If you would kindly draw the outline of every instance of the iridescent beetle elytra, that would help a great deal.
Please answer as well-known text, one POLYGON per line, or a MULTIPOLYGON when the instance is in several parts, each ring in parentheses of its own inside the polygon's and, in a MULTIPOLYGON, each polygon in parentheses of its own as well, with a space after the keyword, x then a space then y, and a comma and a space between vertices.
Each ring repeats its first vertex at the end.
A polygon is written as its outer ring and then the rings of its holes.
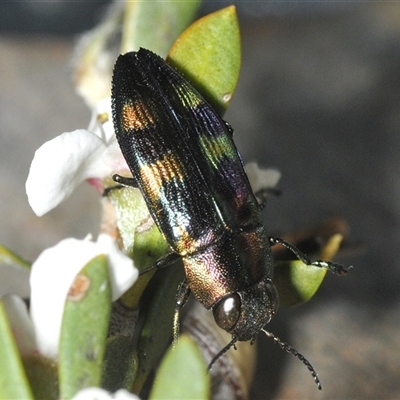
POLYGON ((268 237, 262 222, 261 208, 251 188, 232 137, 232 130, 183 76, 158 56, 147 49, 120 55, 115 65, 112 86, 113 121, 117 138, 122 152, 134 178, 114 177, 117 182, 138 187, 143 195, 151 215, 172 250, 153 267, 160 268, 170 264, 178 258, 182 259, 186 276, 178 297, 176 322, 179 309, 185 302, 190 292, 205 308, 212 309, 217 325, 232 335, 232 340, 213 359, 210 366, 237 341, 254 340, 259 331, 263 331, 306 364, 320 389, 318 377, 309 362, 298 352, 263 329, 278 309, 278 295, 272 281, 273 271, 272 244, 281 243, 294 252, 297 257, 307 264, 326 268, 338 274, 347 272, 341 265, 323 261, 311 261, 292 245, 280 239, 268 237))

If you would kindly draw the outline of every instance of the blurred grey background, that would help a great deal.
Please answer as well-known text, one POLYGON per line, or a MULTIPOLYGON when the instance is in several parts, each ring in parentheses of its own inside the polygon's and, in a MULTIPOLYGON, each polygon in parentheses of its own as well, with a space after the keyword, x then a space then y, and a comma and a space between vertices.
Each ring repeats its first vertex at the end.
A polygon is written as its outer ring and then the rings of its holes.
MULTIPOLYGON (((299 308, 281 309, 268 328, 305 355, 316 368, 323 386, 322 394, 318 392, 307 370, 298 360, 282 351, 269 340, 260 336, 259 367, 252 399, 353 399, 400 398, 400 321, 399 304, 400 270, 397 262, 400 240, 400 4, 395 2, 341 3, 319 2, 237 2, 243 38, 242 74, 234 100, 226 118, 235 129, 235 139, 245 161, 255 160, 264 166, 276 167, 284 174, 279 186, 284 195, 270 200, 265 211, 265 221, 271 234, 279 234, 315 224, 332 215, 342 215, 350 224, 352 241, 362 245, 361 250, 344 253, 340 261, 355 266, 344 279, 329 275, 319 292, 311 302, 299 308)), ((94 26, 104 11, 107 2, 64 2, 3 2, 0 6, 0 242, 33 261, 43 249, 68 236, 83 237, 89 232, 97 234, 100 210, 97 193, 84 185, 66 202, 42 218, 37 218, 29 207, 23 187, 35 149, 61 132, 87 127, 90 113, 74 90, 71 80, 71 58, 77 34, 94 26)), ((229 3, 224 2, 206 2, 201 13, 210 12, 229 3)))

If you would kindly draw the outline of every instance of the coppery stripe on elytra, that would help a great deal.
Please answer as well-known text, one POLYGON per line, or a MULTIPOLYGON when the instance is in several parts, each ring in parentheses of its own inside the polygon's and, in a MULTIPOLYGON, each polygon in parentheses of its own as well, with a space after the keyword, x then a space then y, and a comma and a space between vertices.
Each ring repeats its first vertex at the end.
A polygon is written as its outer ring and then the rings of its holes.
POLYGON ((160 193, 159 192, 163 185, 175 179, 182 181, 184 177, 181 164, 178 159, 175 155, 171 153, 164 154, 160 159, 150 164, 150 163, 142 165, 139 172, 145 186, 151 187, 153 193, 160 193))
POLYGON ((178 251, 181 256, 184 256, 198 250, 198 242, 193 239, 188 231, 182 226, 178 226, 174 228, 174 233, 179 239, 176 244, 177 248, 178 251))
POLYGON ((154 120, 151 112, 145 108, 143 103, 138 100, 134 102, 130 101, 123 105, 121 109, 121 116, 120 120, 124 131, 126 132, 130 130, 140 130, 146 127, 150 124, 154 124, 154 120))

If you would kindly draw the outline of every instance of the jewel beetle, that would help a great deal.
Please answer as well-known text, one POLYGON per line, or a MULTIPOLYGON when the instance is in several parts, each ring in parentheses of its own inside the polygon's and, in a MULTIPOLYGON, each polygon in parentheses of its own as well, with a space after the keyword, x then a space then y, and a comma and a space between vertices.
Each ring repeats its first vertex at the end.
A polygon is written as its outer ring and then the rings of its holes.
POLYGON ((262 222, 261 212, 262 208, 252 190, 243 167, 242 161, 232 138, 233 130, 213 109, 184 76, 157 55, 148 50, 142 48, 138 51, 120 55, 115 64, 112 83, 112 108, 115 133, 123 155, 132 173, 132 178, 114 177, 117 182, 138 187, 143 195, 151 215, 172 251, 157 262, 154 268, 167 266, 179 258, 183 261, 186 277, 177 296, 177 315, 190 293, 205 307, 212 310, 217 325, 232 335, 232 341, 215 356, 211 364, 238 341, 253 341, 258 333, 263 331, 287 350, 302 360, 310 370, 319 387, 319 380, 313 368, 304 357, 285 343, 263 329, 278 309, 278 295, 273 283, 273 261, 271 246, 280 242, 291 250, 305 263, 327 268, 339 274, 344 274, 345 270, 341 265, 323 261, 311 261, 292 245, 280 239, 268 236, 262 222))

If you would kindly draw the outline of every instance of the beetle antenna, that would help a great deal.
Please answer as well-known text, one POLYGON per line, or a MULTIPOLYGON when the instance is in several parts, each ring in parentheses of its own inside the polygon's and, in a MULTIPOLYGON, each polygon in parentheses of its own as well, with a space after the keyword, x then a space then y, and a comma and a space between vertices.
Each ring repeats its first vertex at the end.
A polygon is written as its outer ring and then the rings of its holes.
POLYGON ((298 248, 292 244, 288 242, 283 239, 275 237, 269 237, 269 242, 271 246, 278 244, 282 245, 292 252, 300 261, 307 265, 311 265, 322 268, 325 268, 334 273, 340 276, 347 275, 347 270, 342 265, 334 262, 321 260, 313 261, 313 262, 302 252, 298 248))
POLYGON ((277 337, 270 332, 266 331, 267 330, 262 329, 263 332, 276 343, 284 350, 293 355, 297 358, 307 367, 311 374, 319 390, 322 390, 322 387, 320 381, 316 372, 314 368, 308 360, 300 353, 288 344, 277 337))
POLYGON ((233 338, 230 342, 215 355, 210 362, 207 369, 209 371, 218 359, 224 355, 231 347, 235 347, 236 350, 235 344, 237 340, 236 338, 233 338))

